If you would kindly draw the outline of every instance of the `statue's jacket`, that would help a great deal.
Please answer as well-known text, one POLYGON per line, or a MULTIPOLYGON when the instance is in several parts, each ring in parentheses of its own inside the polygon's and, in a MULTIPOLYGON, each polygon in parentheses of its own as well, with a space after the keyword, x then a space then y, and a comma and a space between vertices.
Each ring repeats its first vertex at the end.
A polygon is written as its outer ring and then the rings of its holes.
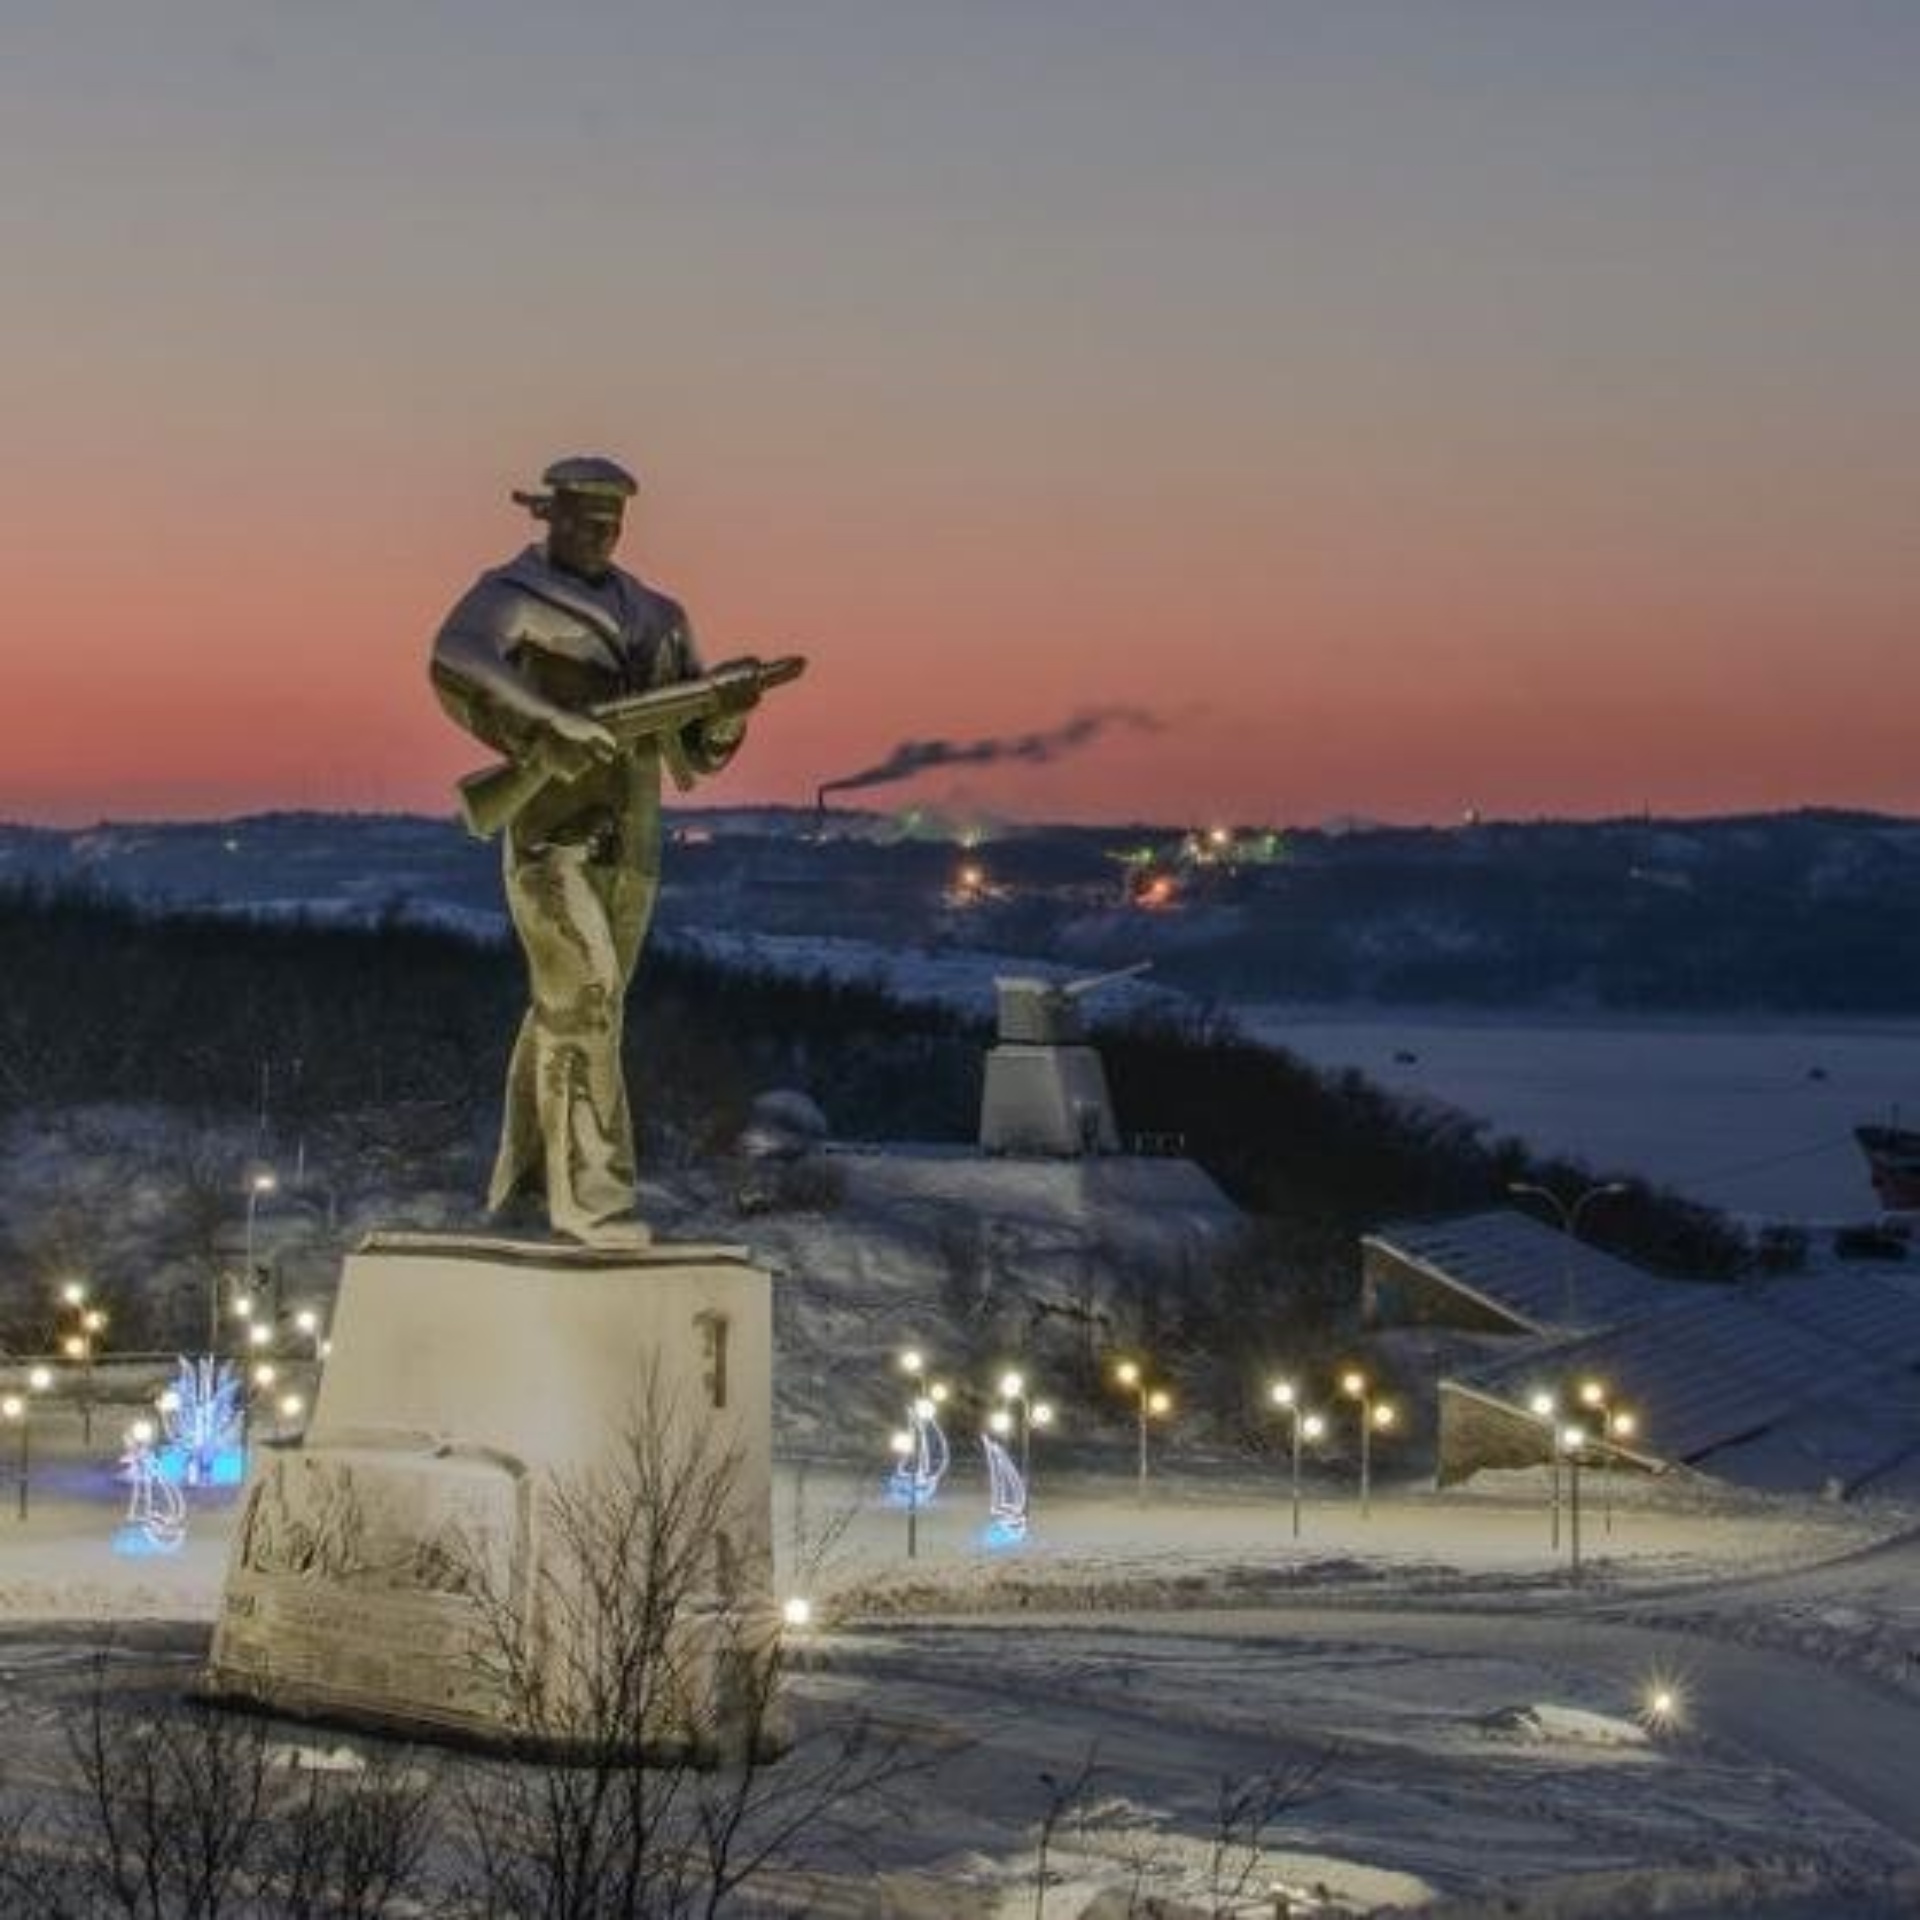
MULTIPOLYGON (((451 610, 434 644, 431 675, 441 702, 459 725, 502 753, 519 760, 543 746, 543 723, 556 708, 579 713, 599 703, 697 677, 703 669, 687 616, 678 602, 617 567, 593 584, 553 568, 538 544, 482 576, 451 610)), ((595 856, 658 874, 660 747, 648 741, 622 752, 613 763, 549 785, 517 818, 509 832, 509 856, 545 845, 596 842, 595 856)), ((668 746, 688 773, 712 773, 730 759, 739 739, 696 722, 668 746)))

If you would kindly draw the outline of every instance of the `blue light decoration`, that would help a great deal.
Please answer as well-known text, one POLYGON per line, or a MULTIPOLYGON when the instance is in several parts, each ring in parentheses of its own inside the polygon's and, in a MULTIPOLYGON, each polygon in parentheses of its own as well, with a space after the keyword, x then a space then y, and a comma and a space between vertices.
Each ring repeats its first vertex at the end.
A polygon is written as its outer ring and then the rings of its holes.
POLYGON ((240 1377, 233 1364, 211 1357, 179 1358, 174 1385, 158 1402, 166 1439, 158 1454, 158 1472, 171 1486, 194 1488, 238 1487, 246 1478, 240 1377))
POLYGON ((983 1433, 980 1438, 987 1465, 989 1488, 989 1520, 981 1535, 982 1544, 994 1548, 1001 1548, 1023 1543, 1028 1531, 1028 1490, 1025 1480, 1005 1447, 989 1434, 983 1433))
POLYGON ((180 1551, 186 1536, 187 1505, 182 1491, 165 1477, 155 1445, 157 1430, 153 1421, 142 1419, 127 1427, 120 1469, 131 1487, 128 1513, 114 1536, 114 1552, 134 1556, 170 1555, 180 1551))
POLYGON ((910 1444, 887 1481, 886 1501, 890 1506, 923 1509, 932 1503, 950 1463, 949 1445, 938 1422, 936 1403, 930 1396, 917 1397, 908 1409, 910 1444))

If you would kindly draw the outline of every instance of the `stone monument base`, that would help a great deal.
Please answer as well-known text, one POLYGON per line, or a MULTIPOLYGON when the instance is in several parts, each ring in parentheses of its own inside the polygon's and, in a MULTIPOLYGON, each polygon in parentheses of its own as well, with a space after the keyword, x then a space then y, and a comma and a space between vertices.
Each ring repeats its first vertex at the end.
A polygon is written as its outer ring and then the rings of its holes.
POLYGON ((988 1050, 979 1142, 986 1153, 1076 1156, 1119 1152, 1120 1143, 1100 1055, 1092 1046, 1001 1043, 988 1050))
POLYGON ((470 1235, 375 1234, 346 1261, 325 1374, 303 1442, 258 1456, 233 1547, 204 1690, 213 1697, 403 1732, 542 1746, 734 1747, 767 1738, 764 1677, 778 1634, 771 1584, 771 1277, 735 1247, 661 1245, 617 1252, 470 1235))

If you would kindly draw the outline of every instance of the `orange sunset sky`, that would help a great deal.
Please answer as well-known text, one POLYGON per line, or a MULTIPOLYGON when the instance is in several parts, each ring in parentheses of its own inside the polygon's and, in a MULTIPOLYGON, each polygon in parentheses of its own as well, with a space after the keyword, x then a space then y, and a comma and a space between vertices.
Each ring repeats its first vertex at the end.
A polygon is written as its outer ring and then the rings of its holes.
POLYGON ((456 592, 531 536, 506 494, 562 452, 607 451, 644 476, 621 559, 688 602, 708 653, 803 649, 815 663, 707 799, 796 801, 908 737, 1026 733, 1113 704, 1162 715, 1046 767, 976 769, 874 794, 1052 818, 1269 821, 1725 810, 1825 803, 1920 811, 1920 7, 1859 3, 1241 0, 665 5, 102 0, 10 10, 0 77, 5 731, 0 818, 64 823, 295 807, 448 809, 450 781, 476 759, 426 690, 426 642, 456 592))

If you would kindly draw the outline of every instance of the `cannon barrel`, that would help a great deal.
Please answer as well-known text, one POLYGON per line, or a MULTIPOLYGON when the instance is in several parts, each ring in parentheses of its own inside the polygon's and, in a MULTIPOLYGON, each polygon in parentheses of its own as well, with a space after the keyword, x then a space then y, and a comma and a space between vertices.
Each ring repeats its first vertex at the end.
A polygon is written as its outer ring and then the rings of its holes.
POLYGON ((1119 969, 1067 983, 1057 990, 1076 999, 1107 985, 1138 976, 1151 969, 1153 961, 1149 959, 1119 969))

